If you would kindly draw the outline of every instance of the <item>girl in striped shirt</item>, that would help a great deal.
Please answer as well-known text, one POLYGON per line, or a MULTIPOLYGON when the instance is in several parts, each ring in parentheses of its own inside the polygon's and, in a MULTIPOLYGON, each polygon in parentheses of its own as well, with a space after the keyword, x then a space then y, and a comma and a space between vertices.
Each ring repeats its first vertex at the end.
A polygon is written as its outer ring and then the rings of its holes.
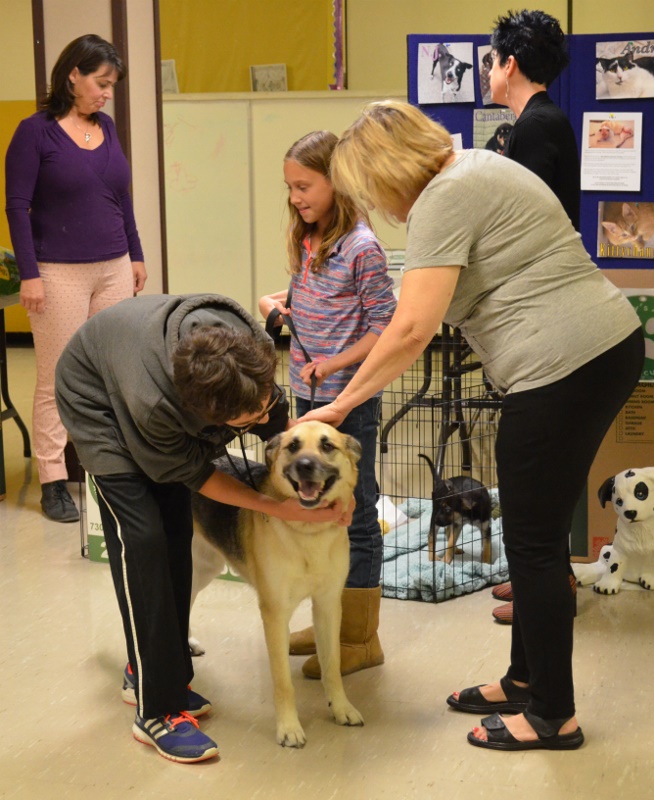
MULTIPOLYGON (((291 338, 290 381, 299 418, 313 408, 330 403, 345 387, 390 320, 396 305, 385 253, 370 228, 350 199, 333 191, 328 167, 338 138, 329 131, 315 131, 299 139, 287 152, 284 162, 284 178, 289 191, 288 203, 290 220, 286 236, 291 273, 292 309, 287 307, 289 289, 261 298, 258 306, 265 319, 275 307, 282 315, 291 316, 297 337, 291 338), (312 360, 307 361, 297 340, 312 360)), ((384 657, 377 633, 381 592, 382 539, 376 506, 377 496, 375 461, 382 392, 353 409, 338 429, 357 438, 363 449, 355 493, 356 507, 348 532, 350 541, 350 569, 343 595, 343 615, 341 629, 341 672, 346 674, 383 663, 384 657)), ((291 654, 312 655, 302 668, 307 677, 321 677, 312 627, 291 635, 291 654)))

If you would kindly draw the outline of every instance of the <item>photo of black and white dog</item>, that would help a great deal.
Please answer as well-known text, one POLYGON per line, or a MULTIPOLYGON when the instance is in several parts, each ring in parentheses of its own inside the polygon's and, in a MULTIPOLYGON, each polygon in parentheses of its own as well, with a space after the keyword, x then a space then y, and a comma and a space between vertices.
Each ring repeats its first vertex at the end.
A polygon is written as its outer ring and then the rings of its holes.
POLYGON ((444 103, 473 102, 475 98, 474 93, 473 43, 430 43, 420 46, 418 69, 418 99, 420 103, 444 103))
MULTIPOLYGON (((441 83, 442 102, 460 102, 459 97, 462 87, 462 82, 467 70, 472 70, 472 64, 457 57, 449 50, 447 45, 440 43, 435 47, 431 76, 433 80, 439 74, 441 83)), ((470 77, 472 82, 472 73, 470 77)))

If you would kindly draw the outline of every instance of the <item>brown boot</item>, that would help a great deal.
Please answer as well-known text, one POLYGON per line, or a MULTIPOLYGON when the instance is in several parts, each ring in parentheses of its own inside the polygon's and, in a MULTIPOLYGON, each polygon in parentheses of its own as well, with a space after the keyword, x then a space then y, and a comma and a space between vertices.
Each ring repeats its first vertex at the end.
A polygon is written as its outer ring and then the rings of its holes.
POLYGON ((313 655, 317 652, 316 647, 314 630, 312 626, 296 632, 292 632, 290 636, 289 654, 303 656, 313 655))
MULTIPOLYGON (((379 615, 381 595, 381 585, 371 589, 355 588, 344 588, 342 598, 342 618, 340 634, 341 650, 341 674, 346 675, 364 669, 384 664, 384 656, 378 636, 379 615)), ((302 668, 303 673, 307 678, 321 679, 321 670, 317 655, 313 655, 304 664, 302 668)))

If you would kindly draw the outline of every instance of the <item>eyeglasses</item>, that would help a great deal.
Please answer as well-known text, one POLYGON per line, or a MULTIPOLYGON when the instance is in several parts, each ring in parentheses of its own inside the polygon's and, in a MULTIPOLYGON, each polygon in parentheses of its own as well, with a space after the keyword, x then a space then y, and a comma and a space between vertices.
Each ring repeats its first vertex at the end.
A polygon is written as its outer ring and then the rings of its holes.
POLYGON ((283 396, 283 393, 280 387, 276 384, 274 384, 270 399, 267 406, 263 409, 257 417, 249 422, 242 426, 236 426, 224 425, 227 429, 237 436, 242 436, 258 425, 262 419, 268 415, 275 407, 283 396))

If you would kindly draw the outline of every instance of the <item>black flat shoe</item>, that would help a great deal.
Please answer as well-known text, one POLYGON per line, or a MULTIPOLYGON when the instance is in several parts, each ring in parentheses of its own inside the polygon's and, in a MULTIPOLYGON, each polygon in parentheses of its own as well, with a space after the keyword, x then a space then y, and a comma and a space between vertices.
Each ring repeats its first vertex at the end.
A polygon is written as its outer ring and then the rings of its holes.
POLYGON ((538 740, 526 741, 517 740, 509 731, 500 715, 496 713, 489 717, 482 719, 481 723, 487 732, 487 741, 476 738, 472 732, 468 733, 468 742, 475 746, 490 749, 509 751, 519 751, 540 749, 555 750, 570 750, 579 748, 584 742, 584 737, 581 727, 569 734, 560 735, 559 730, 568 720, 562 719, 545 720, 525 711, 524 716, 538 736, 538 740))
POLYGON ((43 512, 49 519, 59 522, 76 522, 80 520, 79 512, 66 487, 64 480, 59 480, 42 484, 42 491, 41 504, 43 512))
POLYGON ((517 686, 512 680, 505 676, 500 679, 500 684, 507 700, 495 702, 488 701, 479 690, 483 685, 467 688, 461 691, 457 699, 451 694, 446 701, 449 706, 458 711, 469 713, 482 714, 488 712, 515 714, 524 712, 530 697, 530 691, 528 687, 517 686))

